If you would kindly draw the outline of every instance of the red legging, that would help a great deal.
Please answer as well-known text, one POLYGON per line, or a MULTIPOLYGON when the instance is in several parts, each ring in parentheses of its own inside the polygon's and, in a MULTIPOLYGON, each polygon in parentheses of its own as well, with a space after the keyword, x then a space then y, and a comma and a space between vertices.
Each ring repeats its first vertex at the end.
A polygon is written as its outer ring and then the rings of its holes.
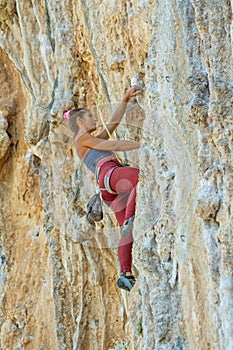
MULTIPOLYGON (((104 177, 107 171, 117 166, 113 171, 110 178, 110 186, 112 190, 117 193, 110 193, 105 190, 101 190, 102 198, 107 205, 112 208, 115 214, 117 220, 120 226, 121 226, 130 218, 135 215, 136 197, 136 188, 138 181, 139 169, 135 168, 126 167, 122 167, 117 160, 110 160, 102 166, 100 170, 99 177, 99 184, 100 188, 104 188, 104 177)), ((121 237, 118 246, 118 255, 120 263, 120 270, 121 274, 124 271, 131 272, 132 260, 132 253, 133 237, 131 233, 128 237, 121 237)))

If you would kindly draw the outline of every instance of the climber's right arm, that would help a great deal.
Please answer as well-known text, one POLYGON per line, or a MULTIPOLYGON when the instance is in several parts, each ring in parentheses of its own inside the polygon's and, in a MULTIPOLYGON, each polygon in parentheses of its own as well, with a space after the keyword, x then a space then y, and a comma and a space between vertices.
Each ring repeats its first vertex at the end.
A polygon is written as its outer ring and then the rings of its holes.
POLYGON ((113 114, 110 119, 109 122, 106 127, 108 131, 104 129, 99 135, 97 135, 98 138, 107 139, 109 138, 109 134, 110 134, 110 136, 120 123, 122 119, 126 109, 127 104, 131 98, 137 95, 142 92, 141 86, 135 85, 134 86, 128 89, 126 93, 125 93, 121 102, 118 106, 118 107, 113 114))

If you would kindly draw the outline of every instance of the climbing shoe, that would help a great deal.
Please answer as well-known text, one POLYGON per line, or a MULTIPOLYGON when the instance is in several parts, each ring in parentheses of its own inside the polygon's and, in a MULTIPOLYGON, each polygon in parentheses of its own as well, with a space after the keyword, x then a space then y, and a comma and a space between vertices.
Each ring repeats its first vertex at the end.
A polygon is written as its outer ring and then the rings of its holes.
POLYGON ((122 289, 128 291, 130 291, 134 285, 136 281, 135 280, 134 276, 126 276, 126 272, 124 271, 122 275, 118 278, 117 282, 117 286, 122 289))
POLYGON ((135 216, 132 216, 129 220, 125 222, 125 223, 122 227, 122 229, 121 233, 123 237, 127 238, 131 233, 132 235, 133 229, 133 224, 135 216))

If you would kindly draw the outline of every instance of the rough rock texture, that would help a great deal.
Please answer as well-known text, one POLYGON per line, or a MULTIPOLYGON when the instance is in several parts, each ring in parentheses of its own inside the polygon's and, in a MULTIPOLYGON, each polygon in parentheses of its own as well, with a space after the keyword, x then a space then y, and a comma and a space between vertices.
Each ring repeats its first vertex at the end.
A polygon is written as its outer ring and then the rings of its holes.
POLYGON ((0 0, 0 80, 1 84, 0 109, 0 217, 1 243, 0 247, 1 349, 33 349, 38 350, 69 349, 86 350, 90 349, 229 350, 233 349, 233 289, 232 190, 233 186, 232 157, 232 107, 233 98, 232 57, 233 24, 232 19, 232 1, 178 0, 174 1, 142 0, 117 2, 112 1, 0 0), (144 93, 129 105, 124 121, 117 131, 117 136, 128 139, 141 139, 141 150, 128 153, 126 158, 141 168, 141 179, 138 190, 133 259, 137 283, 129 295, 117 290, 115 284, 118 275, 117 248, 118 227, 111 212, 106 209, 104 220, 94 228, 85 223, 85 204, 96 188, 94 179, 76 158, 72 143, 72 138, 62 117, 64 111, 74 106, 95 107, 101 100, 104 117, 108 115, 127 87, 137 82, 144 88, 144 93))

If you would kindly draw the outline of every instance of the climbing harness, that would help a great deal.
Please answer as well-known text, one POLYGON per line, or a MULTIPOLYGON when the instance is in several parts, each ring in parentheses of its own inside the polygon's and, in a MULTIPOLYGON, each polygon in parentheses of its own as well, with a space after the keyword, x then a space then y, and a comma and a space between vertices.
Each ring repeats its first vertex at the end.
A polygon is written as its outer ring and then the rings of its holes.
MULTIPOLYGON (((99 188, 102 190, 106 190, 110 193, 117 193, 111 189, 110 182, 110 178, 114 169, 118 168, 118 166, 116 166, 107 171, 104 177, 104 188, 99 188)), ((112 160, 116 161, 116 158, 105 158, 97 164, 96 169, 96 178, 97 184, 99 181, 99 175, 101 167, 106 163, 112 160)))
POLYGON ((97 163, 96 168, 96 170, 95 175, 97 184, 99 181, 99 173, 102 166, 106 163, 112 160, 114 160, 115 162, 116 158, 105 158, 101 160, 97 163))
POLYGON ((117 166, 116 166, 112 168, 108 171, 107 172, 104 177, 104 182, 105 188, 108 192, 113 194, 116 193, 116 192, 111 189, 110 184, 110 178, 112 174, 113 171, 117 168, 119 167, 117 166))

